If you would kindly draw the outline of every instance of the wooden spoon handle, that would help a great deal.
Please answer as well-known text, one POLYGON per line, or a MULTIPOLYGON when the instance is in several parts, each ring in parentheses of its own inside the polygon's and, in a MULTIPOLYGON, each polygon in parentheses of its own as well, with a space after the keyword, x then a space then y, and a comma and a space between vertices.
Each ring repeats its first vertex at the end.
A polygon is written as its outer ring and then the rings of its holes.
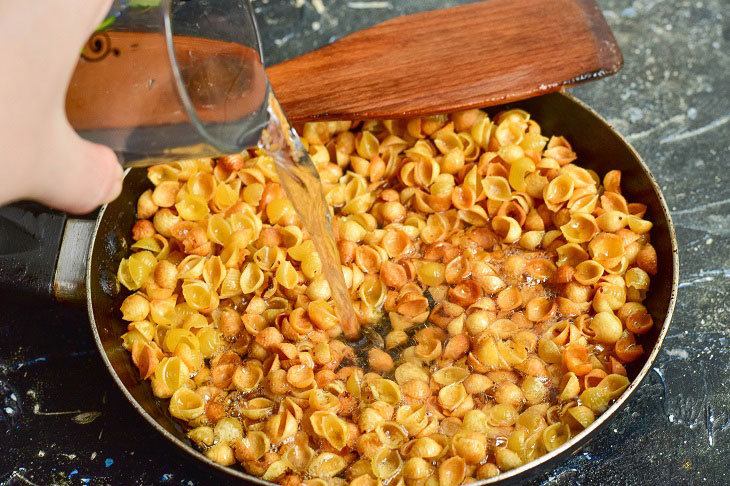
POLYGON ((321 48, 269 68, 267 73, 277 96, 291 119, 298 122, 317 119, 347 119, 408 117, 488 106, 531 97, 615 73, 623 64, 621 51, 594 0, 490 0, 471 4, 399 17, 354 33, 321 48))

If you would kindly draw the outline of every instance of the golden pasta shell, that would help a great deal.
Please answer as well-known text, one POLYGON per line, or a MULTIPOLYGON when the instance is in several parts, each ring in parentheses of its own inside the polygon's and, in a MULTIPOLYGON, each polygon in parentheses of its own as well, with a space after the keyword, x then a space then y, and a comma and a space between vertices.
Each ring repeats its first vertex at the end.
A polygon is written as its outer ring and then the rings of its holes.
POLYGON ((573 243, 568 243, 557 248, 556 250, 558 257, 557 266, 569 265, 575 267, 579 264, 589 259, 589 254, 580 245, 573 243))
POLYGON ((485 195, 489 200, 500 201, 509 201, 511 197, 512 193, 508 180, 506 178, 498 176, 486 176, 482 181, 482 185, 485 195))
POLYGON ((543 198, 549 210, 556 211, 561 207, 563 203, 567 202, 571 197, 575 188, 575 183, 573 179, 565 173, 553 179, 545 188, 543 192, 543 198))
POLYGON ((468 395, 462 383, 454 383, 442 388, 441 389, 438 394, 438 402, 445 410, 452 411, 456 409, 467 397, 468 395))
POLYGON ((594 335, 594 339, 599 343, 612 344, 616 342, 623 335, 623 326, 619 318, 611 312, 603 311, 596 314, 591 321, 590 328, 594 335))
POLYGON ((540 296, 530 300, 526 305, 525 314, 530 321, 541 322, 549 319, 553 317, 557 309, 556 302, 544 296, 540 296))
POLYGON ((230 417, 224 417, 217 422, 214 428, 214 432, 216 443, 221 443, 230 445, 242 438, 243 432, 243 428, 241 423, 238 419, 230 417))
POLYGON ((308 471, 312 476, 326 478, 332 478, 339 474, 348 465, 344 458, 329 452, 323 452, 312 460, 309 466, 308 471))
POLYGON ((563 235, 569 243, 584 243, 590 241, 598 231, 598 225, 595 218, 589 213, 572 213, 569 221, 560 227, 563 235))
POLYGON ((578 197, 578 191, 575 191, 571 199, 568 204, 568 206, 570 213, 593 213, 596 209, 599 199, 598 194, 586 194, 578 197))
POLYGON ((522 297, 519 291, 516 287, 508 287, 500 292, 497 296, 496 303, 500 310, 504 311, 508 311, 513 310, 518 308, 523 305, 522 297))
POLYGON ((468 464, 476 464, 483 460, 486 456, 487 439, 485 435, 475 432, 461 432, 454 435, 451 440, 452 447, 454 455, 462 458, 468 464))
POLYGON ((433 373, 432 377, 435 382, 442 386, 447 386, 456 383, 462 383, 470 374, 468 370, 464 368, 452 366, 452 367, 443 368, 433 373))
POLYGON ((214 442, 214 432, 212 427, 202 426, 195 428, 191 430, 185 435, 189 438, 199 446, 212 446, 214 442))
POLYGON ((284 411, 274 415, 266 422, 265 429, 266 434, 269 438, 272 444, 278 445, 296 434, 298 427, 295 417, 288 411, 284 411))
POLYGON ((461 457, 455 456, 446 460, 439 465, 438 472, 439 486, 458 486, 466 479, 467 469, 465 460, 461 457))
POLYGON ((605 266, 612 266, 616 264, 624 254, 623 242, 621 238, 613 233, 600 233, 591 240, 588 246, 588 250, 592 258, 600 263, 605 262, 605 266))
POLYGON ((333 447, 338 450, 345 448, 347 437, 347 428, 344 421, 331 412, 314 412, 321 415, 316 422, 318 422, 316 427, 314 426, 315 422, 313 417, 312 421, 313 427, 318 434, 328 442, 333 447))
POLYGON ((398 449, 408 440, 408 432, 404 427, 396 422, 389 421, 387 422, 383 422, 377 425, 374 430, 382 444, 389 449, 398 449))
POLYGON ((152 190, 148 189, 140 196, 137 202, 137 217, 140 219, 148 219, 153 217, 159 208, 152 200, 152 190))
POLYGON ((211 289, 209 285, 204 282, 195 280, 189 280, 184 283, 182 287, 182 293, 186 303, 196 310, 203 310, 208 309, 217 305, 218 297, 216 293, 211 289))
POLYGON ((180 184, 175 181, 164 181, 157 185, 151 195, 152 202, 159 207, 168 208, 172 207, 176 201, 176 197, 180 189, 180 184))
POLYGON ((248 363, 242 367, 237 368, 233 375, 232 382, 236 389, 243 392, 249 392, 257 388, 263 379, 263 371, 260 366, 250 363, 248 363))
POLYGON ((604 273, 604 267, 594 260, 588 260, 577 264, 574 275, 575 280, 584 285, 592 285, 596 284, 604 273))
POLYGON ((282 460, 286 463, 288 467, 295 471, 305 471, 308 469, 309 465, 315 456, 315 451, 307 445, 305 445, 294 442, 287 448, 285 453, 282 456, 282 460))
POLYGON ((210 211, 205 197, 187 194, 175 204, 175 208, 182 219, 186 221, 200 221, 206 218, 210 211))
POLYGON ((574 372, 567 372, 561 379, 559 387, 560 393, 558 396, 558 400, 562 402, 566 402, 577 397, 580 391, 580 383, 574 372))
POLYGON ((213 174, 202 172, 197 172, 189 178, 186 185, 186 189, 190 194, 203 197, 207 201, 211 199, 215 192, 217 183, 213 174))
POLYGON ((482 410, 470 410, 463 416, 463 425, 464 429, 483 434, 489 433, 490 427, 487 421, 487 416, 482 410))
POLYGON ((263 480, 270 481, 274 481, 284 475, 288 471, 289 467, 287 462, 283 460, 279 460, 272 463, 266 470, 262 476, 261 476, 263 480))
POLYGON ((371 274, 367 274, 360 285, 358 294, 362 302, 369 308, 374 309, 380 307, 383 303, 386 296, 387 288, 378 275, 371 274))
POLYGON ((423 480, 433 475, 434 469, 432 465, 422 458, 418 457, 413 457, 404 462, 402 474, 404 478, 408 480, 423 480))
POLYGON ((580 405, 568 409, 566 413, 566 420, 569 420, 568 424, 570 424, 579 430, 587 427, 595 421, 595 414, 591 409, 584 405, 580 405))
POLYGON ((149 313, 150 307, 148 300, 141 295, 137 294, 132 294, 123 301, 120 309, 122 313, 122 319, 129 321, 143 321, 149 313))
POLYGON ((226 466, 230 466, 236 463, 235 458, 233 451, 230 446, 223 444, 216 444, 211 447, 205 450, 204 454, 210 459, 222 465, 226 466))
POLYGON ((496 463, 500 470, 504 471, 508 471, 516 468, 522 465, 523 462, 518 453, 515 452, 506 447, 497 447, 494 452, 496 463))
POLYGON ((506 243, 513 243, 519 240, 522 234, 522 230, 519 223, 513 218, 506 216, 498 216, 492 219, 492 228, 499 237, 506 243))
POLYGON ((270 445, 270 441, 267 435, 263 431, 248 430, 246 436, 237 444, 236 453, 237 457, 242 458, 245 460, 259 460, 265 453, 269 451, 270 445))
POLYGON ((170 399, 169 410, 172 416, 179 419, 187 421, 193 420, 199 416, 204 412, 205 404, 204 400, 200 395, 189 389, 185 388, 181 388, 174 392, 170 399))
POLYGON ((336 396, 327 391, 319 389, 313 389, 309 395, 309 403, 311 408, 315 410, 337 412, 340 407, 340 403, 336 396))
POLYGON ((391 405, 396 405, 400 403, 401 399, 401 390, 397 383, 387 379, 379 378, 370 383, 370 390, 376 400, 381 400, 391 405))
POLYGON ((240 412, 244 417, 255 420, 261 419, 270 414, 274 407, 275 403, 267 398, 259 397, 258 398, 254 398, 243 403, 240 412))
POLYGON ((408 456, 412 458, 418 457, 416 458, 434 459, 440 456, 444 448, 442 444, 430 437, 421 437, 413 441, 408 450, 408 456))
POLYGON ((606 388, 598 387, 591 387, 583 391, 580 395, 580 402, 596 413, 603 413, 608 408, 608 404, 610 400, 610 393, 606 388))
POLYGON ((319 328, 326 331, 338 324, 338 320, 331 306, 325 301, 320 300, 311 302, 310 303, 307 310, 309 319, 319 328))
POLYGON ((395 476, 401 472, 403 465, 403 461, 398 451, 396 450, 385 448, 381 448, 372 459, 371 468, 376 478, 383 480, 389 479, 395 476))
POLYGON ((595 219, 601 231, 613 233, 625 227, 628 223, 628 215, 622 212, 615 210, 610 210, 602 213, 595 219))
POLYGON ((197 336, 189 330, 179 328, 172 329, 167 332, 164 338, 163 345, 163 350, 169 353, 173 352, 181 342, 188 345, 193 349, 200 349, 200 342, 197 336))
POLYGON ((303 364, 299 365, 295 365, 288 369, 287 374, 287 382, 294 387, 302 389, 306 388, 312 384, 314 380, 313 369, 303 364))
POLYGON ((626 376, 615 374, 610 374, 602 379, 596 387, 607 389, 610 399, 618 398, 628 387, 630 383, 626 376))

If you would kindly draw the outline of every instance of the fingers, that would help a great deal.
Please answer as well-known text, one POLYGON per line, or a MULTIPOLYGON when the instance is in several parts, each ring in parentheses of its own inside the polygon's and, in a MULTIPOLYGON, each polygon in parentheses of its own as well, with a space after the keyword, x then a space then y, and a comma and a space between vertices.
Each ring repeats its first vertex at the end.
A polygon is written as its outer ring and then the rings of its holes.
POLYGON ((116 198, 121 193, 123 172, 113 151, 107 147, 83 140, 68 127, 64 135, 55 139, 59 141, 54 147, 49 147, 48 156, 38 164, 47 175, 37 179, 33 192, 33 198, 51 207, 76 214, 88 213, 99 206, 116 198))

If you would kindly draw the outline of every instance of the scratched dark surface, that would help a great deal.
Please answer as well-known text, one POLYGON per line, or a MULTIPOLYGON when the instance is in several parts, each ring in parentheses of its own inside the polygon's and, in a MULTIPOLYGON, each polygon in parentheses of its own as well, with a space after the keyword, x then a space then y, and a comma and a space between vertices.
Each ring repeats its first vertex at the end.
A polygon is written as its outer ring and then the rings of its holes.
MULTIPOLYGON (((659 180, 673 214, 680 244, 681 284, 673 324, 653 372, 612 423, 577 455, 532 484, 727 484, 730 461, 730 354, 727 350, 730 282, 730 172, 726 169, 730 154, 730 14, 728 0, 682 2, 665 0, 601 0, 600 5, 624 52, 625 66, 619 75, 571 90, 606 117, 635 145, 659 180)), ((213 481, 211 473, 177 452, 138 416, 113 384, 94 347, 84 310, 19 301, 15 295, 3 294, 0 303, 0 486, 32 484, 207 484, 213 481)), ((277 62, 328 42, 344 34, 399 14, 465 2, 436 0, 389 1, 303 0, 259 2, 255 2, 268 63, 277 62)))

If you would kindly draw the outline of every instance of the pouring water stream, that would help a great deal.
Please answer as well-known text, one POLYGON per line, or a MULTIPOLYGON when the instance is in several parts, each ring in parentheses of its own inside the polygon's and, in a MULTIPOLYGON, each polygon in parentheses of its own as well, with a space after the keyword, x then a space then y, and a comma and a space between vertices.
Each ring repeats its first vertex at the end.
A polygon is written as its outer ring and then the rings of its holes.
POLYGON ((326 202, 317 170, 298 136, 281 109, 274 95, 270 94, 268 107, 269 121, 258 145, 268 152, 274 160, 277 173, 284 189, 305 228, 309 233, 322 263, 322 271, 330 286, 336 309, 344 335, 349 340, 357 340, 360 336, 360 326, 351 303, 340 265, 339 255, 334 239, 331 215, 326 202))

